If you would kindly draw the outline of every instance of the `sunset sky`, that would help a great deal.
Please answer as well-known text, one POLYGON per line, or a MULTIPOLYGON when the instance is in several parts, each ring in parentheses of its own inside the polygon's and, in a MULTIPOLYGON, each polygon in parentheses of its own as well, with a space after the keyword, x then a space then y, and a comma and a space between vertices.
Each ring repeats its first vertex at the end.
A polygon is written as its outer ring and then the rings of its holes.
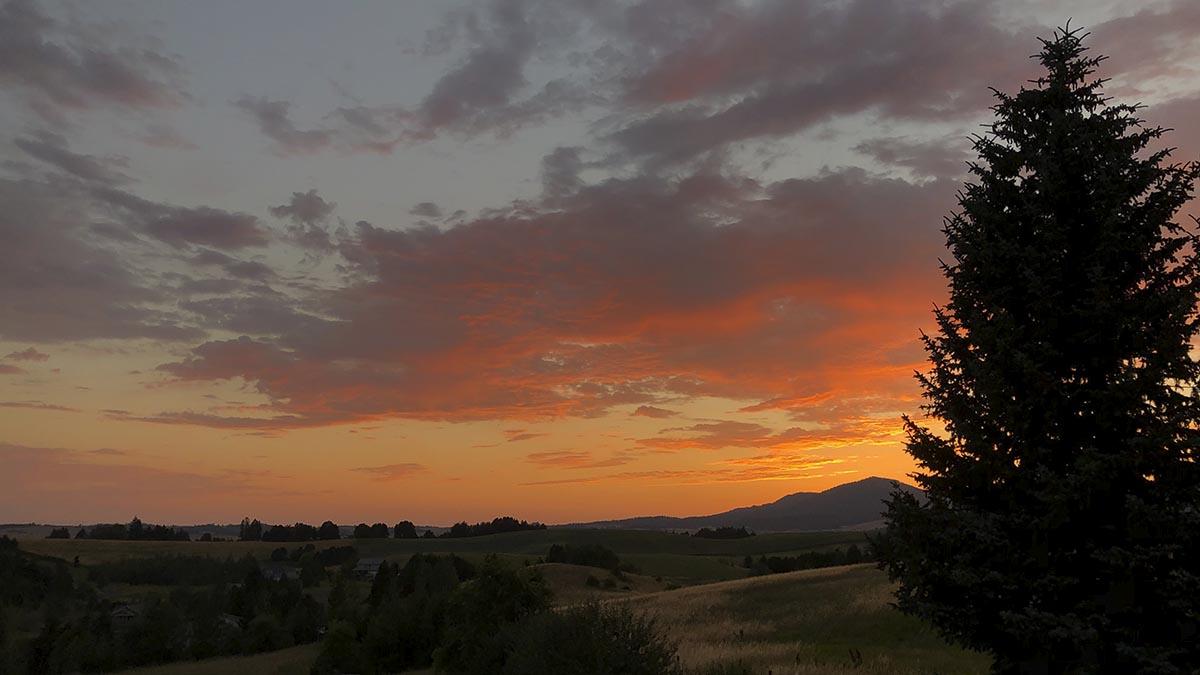
POLYGON ((939 226, 964 178, 970 135, 989 117, 990 85, 1010 92, 1038 72, 1028 57, 1057 24, 1086 25, 1118 100, 1146 103, 1148 120, 1174 127, 1179 159, 1200 157, 1200 2, 875 0, 490 0, 478 2, 118 1, 65 3, 0 0, 0 522, 91 522, 139 517, 152 522, 379 520, 442 524, 502 515, 556 522, 650 514, 709 513, 871 476, 902 477, 913 468, 903 451, 899 417, 919 407, 920 331, 946 292, 936 264, 945 253, 939 226))

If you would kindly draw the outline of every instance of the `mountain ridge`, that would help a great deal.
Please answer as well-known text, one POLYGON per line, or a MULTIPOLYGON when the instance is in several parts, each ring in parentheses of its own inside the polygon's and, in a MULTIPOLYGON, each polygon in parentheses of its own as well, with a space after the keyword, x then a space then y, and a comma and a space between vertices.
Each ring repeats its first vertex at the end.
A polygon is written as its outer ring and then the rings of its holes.
POLYGON ((745 527, 757 532, 809 531, 869 528, 882 519, 883 503, 897 485, 902 490, 916 494, 923 493, 919 488, 894 479, 873 476, 835 486, 819 492, 795 492, 768 503, 735 508, 714 514, 680 517, 660 515, 564 524, 553 527, 579 528, 661 530, 689 530, 724 526, 745 527))

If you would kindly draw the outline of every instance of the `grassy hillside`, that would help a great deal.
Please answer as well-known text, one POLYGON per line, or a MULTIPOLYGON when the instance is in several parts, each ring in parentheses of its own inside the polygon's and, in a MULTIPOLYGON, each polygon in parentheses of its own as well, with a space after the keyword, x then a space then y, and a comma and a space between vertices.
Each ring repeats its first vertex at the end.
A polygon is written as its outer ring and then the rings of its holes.
MULTIPOLYGON (((564 603, 597 597, 625 603, 656 616, 666 631, 680 644, 679 654, 685 665, 699 672, 716 664, 744 663, 756 674, 812 675, 830 673, 923 675, 987 673, 988 663, 985 657, 947 646, 925 625, 890 608, 891 587, 882 573, 866 565, 772 575, 657 592, 661 585, 646 577, 631 577, 631 591, 589 591, 583 581, 589 573, 603 576, 603 571, 568 565, 544 565, 541 570, 564 603), (854 665, 852 650, 861 655, 861 665, 854 665)), ((224 673, 303 673, 316 656, 315 644, 255 656, 227 658, 126 671, 132 675, 216 675, 224 673)))
POLYGON ((680 642, 680 656, 689 667, 742 661, 764 675, 768 672, 794 674, 836 673, 963 674, 988 672, 988 660, 980 655, 947 646, 929 627, 890 608, 892 588, 882 573, 867 564, 767 576, 642 595, 624 601, 659 618, 666 631, 680 642), (861 666, 854 666, 851 649, 861 654, 861 666))

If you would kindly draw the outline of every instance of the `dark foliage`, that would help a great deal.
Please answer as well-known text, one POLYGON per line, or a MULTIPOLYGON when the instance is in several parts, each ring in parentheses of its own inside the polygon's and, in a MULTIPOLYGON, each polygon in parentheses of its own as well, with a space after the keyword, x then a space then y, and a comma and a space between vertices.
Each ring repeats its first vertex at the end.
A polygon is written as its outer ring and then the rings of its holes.
POLYGON ((852 545, 845 550, 839 549, 806 552, 795 556, 761 556, 756 563, 749 555, 744 560, 742 564, 752 570, 755 575, 778 573, 862 563, 872 559, 856 545, 852 545))
POLYGON ((143 560, 122 560, 91 568, 91 576, 129 583, 164 583, 176 586, 168 596, 148 599, 126 607, 103 599, 86 584, 76 584, 65 562, 24 555, 9 539, 0 541, 0 622, 15 616, 25 622, 41 620, 41 630, 35 635, 13 636, 0 632, 0 673, 92 672, 120 670, 141 665, 271 650, 315 640, 325 620, 324 608, 292 582, 272 582, 263 578, 254 559, 221 562, 198 557, 166 556, 143 560), (237 585, 223 583, 231 577, 240 581, 237 585))
POLYGON ((545 558, 546 563, 562 563, 595 567, 615 571, 620 568, 620 560, 616 553, 599 544, 588 544, 575 546, 554 544, 550 548, 545 558))
POLYGON ((110 540, 177 541, 190 541, 190 534, 184 529, 160 525, 144 525, 140 519, 134 517, 129 524, 96 524, 89 530, 82 527, 75 537, 79 539, 110 540))
POLYGON ((898 607, 930 621, 951 641, 994 655, 996 672, 1180 673, 1200 670, 1200 403, 1195 386, 1200 370, 1190 353, 1197 330, 1196 304, 1200 281, 1196 235, 1172 219, 1191 196, 1200 166, 1169 164, 1169 150, 1151 150, 1165 130, 1143 126, 1134 107, 1110 104, 1094 74, 1100 59, 1087 56, 1078 32, 1067 30, 1046 41, 1038 56, 1047 74, 1014 96, 998 92, 990 133, 973 141, 979 159, 944 230, 954 260, 942 267, 950 288, 950 303, 935 312, 939 332, 924 338, 932 369, 919 377, 927 400, 926 409, 944 435, 907 419, 908 450, 921 466, 915 477, 928 499, 896 492, 888 507, 886 535, 876 542, 884 567, 899 584, 898 607))
POLYGON ((738 539, 752 537, 755 533, 747 530, 744 526, 736 528, 729 526, 722 526, 714 529, 706 528, 702 528, 693 533, 692 537, 712 539, 738 539))
POLYGON ((435 663, 438 670, 461 675, 488 675, 501 672, 511 648, 509 631, 524 618, 549 609, 550 593, 538 575, 532 576, 508 569, 494 556, 487 556, 480 568, 477 578, 454 593, 448 605, 444 637, 435 653, 435 663))
POLYGON ((262 539, 263 531, 263 526, 261 522, 256 519, 252 520, 248 518, 244 518, 240 526, 239 533, 239 540, 244 541, 257 541, 262 539))
POLYGON ((98 585, 114 583, 173 586, 195 586, 237 582, 259 567, 258 562, 248 554, 241 558, 227 558, 223 560, 201 555, 162 555, 138 558, 126 558, 88 565, 89 578, 98 585))
POLYGON ((261 540, 273 542, 294 542, 313 541, 318 539, 318 529, 314 526, 302 523, 296 523, 290 526, 280 525, 274 525, 261 534, 261 540))
POLYGON ((459 557, 416 554, 402 567, 386 562, 382 564, 373 582, 365 607, 365 613, 331 626, 312 672, 319 673, 344 672, 379 673, 427 667, 432 664, 433 654, 443 637, 447 607, 456 588, 474 574, 474 567, 459 557))
POLYGON ((398 539, 418 539, 418 534, 414 524, 410 521, 405 520, 397 523, 393 529, 394 537, 398 539))
POLYGON ((558 675, 677 675, 682 673, 676 654, 676 645, 666 638, 651 619, 635 614, 625 606, 591 603, 559 611, 541 612, 530 616, 508 631, 506 638, 510 644, 503 668, 500 672, 506 675, 540 675, 550 673, 558 675))
POLYGON ((65 526, 60 528, 53 528, 47 536, 47 539, 69 539, 71 538, 69 530, 65 526))
POLYGON ((440 536, 444 537, 470 537, 481 536, 511 532, 535 530, 544 530, 547 526, 538 522, 529 522, 506 516, 496 518, 489 522, 485 522, 470 524, 464 522, 457 523, 440 536))
POLYGON ((327 520, 321 524, 318 530, 317 538, 320 540, 335 540, 341 538, 339 527, 331 521, 327 520))
POLYGON ((352 546, 347 545, 345 546, 334 546, 316 551, 314 555, 317 561, 324 567, 353 565, 357 561, 358 557, 357 550, 352 546))
POLYGON ((384 523, 376 523, 373 525, 368 525, 364 523, 360 523, 354 527, 353 538, 358 539, 383 538, 389 538, 390 530, 384 523))

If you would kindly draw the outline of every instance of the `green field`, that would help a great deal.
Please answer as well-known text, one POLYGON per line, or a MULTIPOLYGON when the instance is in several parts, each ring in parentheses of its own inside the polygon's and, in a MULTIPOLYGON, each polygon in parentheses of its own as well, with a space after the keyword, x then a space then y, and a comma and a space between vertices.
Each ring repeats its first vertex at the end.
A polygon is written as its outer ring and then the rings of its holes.
MULTIPOLYGON (((765 534, 738 540, 716 540, 650 531, 557 528, 465 538, 412 539, 349 539, 313 542, 318 548, 350 544, 356 548, 360 557, 381 557, 400 562, 415 553, 454 553, 475 561, 488 553, 502 554, 520 564, 544 556, 552 544, 601 544, 637 566, 644 575, 665 577, 682 585, 740 578, 747 574, 740 564, 745 555, 795 555, 801 552, 864 544, 866 535, 857 531, 765 534)), ((78 556, 81 564, 161 554, 207 555, 219 557, 251 555, 264 559, 278 546, 294 549, 298 543, 246 542, 187 542, 60 540, 37 538, 21 538, 21 547, 29 552, 71 560, 78 556)))
MULTIPOLYGON (((415 553, 452 553, 477 561, 489 553, 540 572, 556 595, 557 605, 571 605, 594 597, 606 602, 623 602, 657 617, 663 629, 678 643, 683 664, 699 670, 716 664, 743 662, 757 673, 986 673, 988 659, 947 646, 927 626, 892 609, 892 588, 883 574, 869 564, 745 578, 749 571, 740 565, 745 556, 786 555, 866 543, 863 532, 765 534, 738 540, 710 540, 649 531, 550 529, 471 538, 419 540, 374 539, 315 542, 317 547, 352 544, 361 557, 383 557, 400 562, 415 553), (641 570, 617 580, 610 572, 589 567, 537 564, 553 543, 574 545, 601 544, 641 570)), ((167 554, 266 557, 280 545, 293 549, 301 544, 261 542, 130 542, 26 538, 19 543, 25 551, 72 561, 77 555, 83 567, 93 562, 167 554)), ((167 675, 231 673, 305 673, 318 651, 316 644, 252 656, 224 658, 129 671, 167 675)), ((106 589, 110 597, 130 599, 166 593, 167 587, 112 585, 106 589)), ((308 591, 323 603, 330 586, 325 583, 308 591)), ((359 581, 358 595, 364 596, 369 586, 359 581)))
MULTIPOLYGON (((891 586, 882 573, 867 564, 766 576, 665 591, 643 592, 654 587, 650 579, 635 579, 633 592, 597 593, 593 596, 626 603, 657 618, 664 630, 679 643, 683 664, 697 670, 717 664, 744 663, 762 674, 864 673, 914 675, 987 673, 989 662, 985 657, 947 646, 927 626, 890 608, 891 586), (862 655, 861 665, 852 664, 851 649, 862 655)), ((270 653, 138 669, 125 672, 142 675, 216 675, 224 673, 303 673, 318 653, 315 644, 270 653)), ((572 590, 581 585, 587 569, 554 564, 543 571, 562 599, 581 601, 586 595, 572 590)))

